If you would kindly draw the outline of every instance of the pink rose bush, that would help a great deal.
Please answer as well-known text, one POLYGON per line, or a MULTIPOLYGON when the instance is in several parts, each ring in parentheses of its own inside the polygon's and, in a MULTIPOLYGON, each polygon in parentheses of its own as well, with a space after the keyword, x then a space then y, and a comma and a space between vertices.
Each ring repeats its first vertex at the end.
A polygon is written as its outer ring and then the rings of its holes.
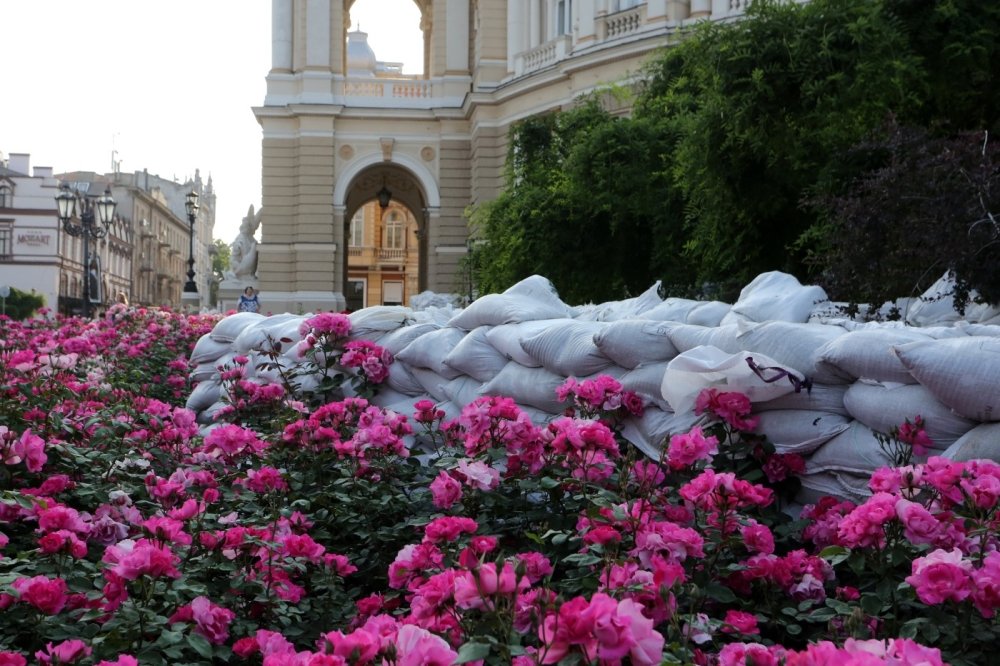
MULTIPOLYGON (((740 394, 708 390, 697 399, 702 425, 666 439, 660 459, 646 459, 618 434, 623 418, 642 412, 641 400, 610 377, 568 380, 557 391, 566 413, 546 424, 535 423, 510 397, 479 397, 452 419, 428 400, 403 415, 368 402, 392 370, 392 358, 372 342, 353 338, 348 316, 326 312, 304 319, 295 351, 309 370, 266 385, 246 380, 249 358, 238 356, 222 370, 229 407, 205 424, 182 406, 189 390, 187 354, 216 319, 136 309, 101 321, 6 322, 0 340, 0 664, 132 665, 178 663, 399 665, 456 664, 886 664, 990 663, 1000 600, 996 507, 1000 491, 1000 466, 984 461, 960 463, 937 458, 881 470, 871 477, 871 498, 859 505, 827 497, 793 518, 784 510, 803 469, 801 458, 776 452, 765 436, 755 434, 750 402, 740 394)), ((911 451, 923 445, 921 419, 893 435, 911 451)), ((273 339, 272 364, 293 343, 273 339)))

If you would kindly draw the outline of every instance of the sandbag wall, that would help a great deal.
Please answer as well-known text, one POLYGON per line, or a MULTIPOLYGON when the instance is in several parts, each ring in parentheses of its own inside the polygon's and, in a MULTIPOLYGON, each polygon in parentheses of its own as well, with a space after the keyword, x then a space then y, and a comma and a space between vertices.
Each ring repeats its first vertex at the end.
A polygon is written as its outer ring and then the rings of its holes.
MULTIPOLYGON (((935 446, 931 453, 957 458, 1000 457, 1000 325, 972 323, 948 316, 947 325, 909 326, 903 323, 859 322, 835 316, 822 290, 780 273, 766 273, 746 287, 735 304, 658 297, 656 284, 635 299, 573 308, 563 303, 547 278, 532 276, 500 294, 485 295, 463 310, 441 307, 418 311, 393 305, 367 308, 351 314, 352 337, 374 341, 394 354, 387 385, 374 401, 381 406, 411 415, 414 402, 430 398, 452 418, 480 395, 510 396, 539 424, 560 415, 566 406, 557 401, 555 391, 569 376, 584 379, 608 373, 647 402, 644 416, 627 421, 623 436, 652 458, 670 435, 686 431, 700 420, 692 411, 694 395, 706 385, 750 394, 761 432, 767 434, 781 452, 797 452, 808 460, 802 502, 828 493, 857 500, 868 494, 865 485, 870 472, 888 462, 874 435, 920 415, 935 446), (746 381, 746 356, 811 381, 812 390, 796 392, 791 383, 746 381), (729 356, 740 375, 698 363, 729 356)), ((303 316, 239 313, 226 318, 198 342, 192 356, 196 385, 187 403, 207 425, 226 398, 218 369, 238 355, 248 356, 247 378, 260 384, 278 381, 278 370, 268 366, 271 341, 285 339, 277 359, 286 371, 303 364, 295 349, 303 316)), ((985 309, 980 317, 996 316, 985 309)))

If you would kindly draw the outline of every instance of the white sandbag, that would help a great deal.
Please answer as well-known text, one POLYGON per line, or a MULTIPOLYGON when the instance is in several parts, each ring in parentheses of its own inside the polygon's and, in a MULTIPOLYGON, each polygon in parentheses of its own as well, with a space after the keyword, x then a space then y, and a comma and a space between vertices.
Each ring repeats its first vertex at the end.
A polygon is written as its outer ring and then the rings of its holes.
POLYGON ((741 320, 754 322, 781 321, 805 323, 814 309, 819 305, 829 300, 825 291, 820 286, 803 286, 794 276, 776 271, 759 274, 753 281, 742 289, 729 314, 722 320, 722 324, 735 323, 741 320))
POLYGON ((462 375, 443 384, 443 390, 449 401, 461 410, 482 395, 482 383, 471 377, 462 375))
POLYGON ((446 380, 454 379, 462 374, 444 363, 444 359, 465 336, 466 332, 460 329, 446 327, 420 335, 396 355, 396 362, 401 362, 411 367, 417 367, 431 370, 446 380))
POLYGON ((774 445, 778 453, 796 453, 802 455, 809 454, 837 435, 847 430, 851 421, 849 417, 829 413, 804 410, 775 410, 757 414, 758 424, 754 432, 766 436, 774 445))
POLYGON ((565 382, 565 377, 551 372, 543 368, 527 368, 510 361, 499 374, 482 387, 481 393, 485 395, 509 397, 519 404, 531 406, 551 414, 560 414, 567 405, 556 399, 556 389, 565 382))
POLYGON ((220 368, 233 363, 233 358, 237 355, 233 352, 230 352, 210 362, 199 363, 192 371, 189 376, 192 382, 196 383, 219 377, 220 368))
POLYGON ((548 370, 563 377, 590 375, 610 366, 614 363, 594 344, 594 336, 605 328, 608 323, 567 320, 554 323, 545 330, 522 341, 522 347, 526 353, 548 370))
POLYGON ((578 320, 612 322, 627 318, 640 316, 645 312, 659 305, 662 301, 658 292, 662 282, 658 281, 639 296, 633 298, 617 301, 612 301, 592 306, 581 312, 579 308, 575 318, 578 320))
POLYGON ((382 305, 368 307, 353 312, 348 315, 351 323, 351 331, 348 337, 352 340, 362 339, 377 342, 387 333, 412 323, 412 310, 404 306, 391 306, 382 305))
POLYGON ((387 333, 379 339, 378 344, 391 353, 394 357, 414 340, 423 335, 439 329, 440 325, 432 323, 426 323, 422 324, 414 324, 403 326, 393 331, 387 333))
POLYGON ((841 384, 836 385, 814 384, 808 389, 804 388, 797 392, 793 391, 787 394, 771 400, 753 403, 753 414, 774 410, 809 410, 846 416, 848 413, 844 405, 844 396, 849 385, 841 384))
POLYGON ((933 443, 932 449, 944 450, 975 426, 976 422, 959 416, 937 400, 927 388, 918 384, 901 385, 895 384, 886 385, 870 381, 860 381, 851 385, 844 397, 845 406, 852 417, 878 432, 887 433, 894 427, 900 427, 908 418, 912 423, 918 415, 923 419, 925 431, 933 443))
POLYGON ((610 323, 606 328, 594 334, 593 341, 599 350, 619 367, 633 369, 643 363, 666 361, 680 353, 670 340, 669 330, 677 324, 639 319, 625 319, 610 323))
POLYGON ((647 404, 651 403, 664 410, 670 410, 669 405, 663 397, 661 391, 663 379, 666 373, 668 361, 644 363, 622 375, 619 380, 624 390, 632 391, 642 397, 647 404))
POLYGON ((911 342, 930 339, 927 334, 918 329, 908 328, 890 328, 886 327, 855 330, 835 338, 820 348, 817 352, 818 364, 829 372, 838 372, 853 379, 867 378, 879 381, 912 384, 916 381, 893 350, 894 346, 911 342))
MULTIPOLYGON (((921 326, 943 325, 950 324, 963 320, 976 323, 986 321, 1000 314, 998 310, 989 304, 970 301, 964 308, 964 314, 960 314, 954 307, 955 279, 947 272, 911 304, 905 312, 905 320, 912 325, 921 326)), ((974 289, 969 295, 971 299, 977 298, 978 294, 974 289)))
POLYGON ((491 294, 479 298, 449 321, 448 325, 466 330, 472 330, 481 326, 495 326, 503 324, 545 319, 568 318, 571 312, 568 306, 549 303, 515 295, 491 294))
POLYGON ((444 359, 444 363, 451 368, 461 373, 472 377, 484 383, 496 376, 509 361, 506 356, 495 349, 489 342, 486 335, 490 327, 482 326, 468 333, 448 354, 444 359))
POLYGON ((214 341, 228 343, 232 343, 247 325, 265 319, 264 315, 258 313, 248 312, 239 312, 228 316, 219 321, 209 334, 214 341))
POLYGON ((444 378, 429 369, 407 366, 410 374, 436 402, 448 400, 447 395, 444 390, 444 386, 449 380, 444 378))
POLYGON ((861 475, 869 475, 877 469, 892 465, 893 461, 882 449, 872 429, 857 421, 852 421, 847 429, 821 446, 807 458, 806 467, 807 475, 825 471, 838 471, 861 475))
POLYGON ((777 361, 779 365, 792 368, 814 381, 827 384, 849 383, 854 377, 840 371, 835 366, 817 364, 817 351, 847 333, 839 327, 817 324, 797 323, 782 321, 771 321, 756 325, 741 333, 737 339, 737 344, 744 350, 765 355, 777 361))
POLYGON ((708 327, 689 324, 673 326, 668 332, 671 341, 679 352, 685 352, 700 346, 711 346, 729 353, 735 353, 741 350, 737 340, 740 331, 736 325, 730 325, 715 327, 708 327))
POLYGON ((682 323, 686 322, 688 316, 691 311, 704 303, 703 301, 674 297, 669 297, 655 307, 643 313, 641 318, 659 321, 668 321, 682 323))
POLYGON ((286 350, 302 339, 302 335, 297 331, 304 318, 298 315, 280 314, 247 325, 232 343, 233 351, 240 354, 246 354, 252 351, 268 351, 277 346, 279 350, 286 350), (289 341, 285 343, 280 342, 283 338, 289 341))
POLYGON ((629 416, 622 423, 622 436, 648 457, 654 460, 660 460, 662 451, 672 435, 687 433, 696 425, 706 422, 703 417, 696 416, 693 412, 677 413, 655 407, 647 407, 641 417, 629 416))
POLYGON ((508 358, 526 367, 541 367, 540 363, 529 355, 522 347, 522 341, 534 336, 558 322, 567 321, 563 319, 539 320, 500 325, 491 328, 486 332, 487 339, 492 346, 508 358))
POLYGON ((731 310, 732 305, 718 301, 700 302, 686 316, 685 323, 695 325, 714 327, 720 326, 722 321, 731 310))
POLYGON ((201 336, 194 346, 190 356, 190 361, 195 364, 199 364, 212 363, 224 355, 233 351, 232 346, 232 341, 222 341, 215 339, 210 333, 201 336))
POLYGON ((393 363, 389 365, 389 372, 385 383, 392 389, 407 396, 414 396, 428 393, 421 383, 413 377, 413 376, 407 365, 400 363, 393 363))
POLYGON ((377 404, 384 409, 406 416, 408 419, 412 419, 417 410, 413 406, 418 402, 428 400, 434 401, 429 395, 425 394, 411 396, 407 396, 403 399, 390 402, 384 404, 378 403, 373 400, 373 404, 377 404))
POLYGON ((215 423, 216 415, 224 408, 228 407, 228 403, 221 400, 214 403, 207 408, 197 413, 196 422, 200 425, 207 425, 215 423))
POLYGON ((940 455, 944 457, 957 461, 965 461, 979 459, 988 459, 1000 463, 1000 423, 984 423, 974 427, 957 440, 940 455))
POLYGON ((911 374, 941 402, 962 416, 978 421, 1000 421, 1000 338, 982 337, 964 337, 950 339, 915 342, 893 348, 911 374))
POLYGON ((964 329, 967 335, 974 336, 1000 337, 1000 325, 992 324, 969 324, 964 327, 964 329))
MULTIPOLYGON (((730 354, 714 347, 702 346, 686 351, 669 361, 660 392, 676 413, 683 413, 693 409, 697 396, 702 390, 714 387, 721 391, 738 391, 744 393, 753 402, 771 400, 795 390, 793 384, 786 376, 768 383, 752 370, 746 359, 751 358, 759 368, 772 368, 778 365, 774 360, 763 355, 744 352, 730 354)), ((802 375, 792 370, 785 370, 799 382, 803 379, 802 375)), ((778 375, 773 372, 767 378, 778 375)))
POLYGON ((841 472, 819 472, 798 477, 801 484, 800 489, 796 496, 795 501, 803 505, 814 505, 819 503, 822 498, 827 496, 860 504, 867 500, 872 494, 867 485, 868 475, 859 476, 841 472))
POLYGON ((185 404, 186 408, 198 413, 206 409, 216 402, 220 399, 220 383, 218 379, 201 382, 194 387, 185 404))

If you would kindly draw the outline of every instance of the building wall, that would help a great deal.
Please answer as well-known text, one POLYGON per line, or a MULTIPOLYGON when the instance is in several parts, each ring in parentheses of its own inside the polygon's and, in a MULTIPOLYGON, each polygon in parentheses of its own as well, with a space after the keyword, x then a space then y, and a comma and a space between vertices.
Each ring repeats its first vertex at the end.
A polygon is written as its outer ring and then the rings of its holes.
POLYGON ((438 292, 462 291, 462 260, 468 249, 467 207, 494 199, 502 187, 510 127, 523 118, 570 107, 580 96, 613 84, 635 81, 647 59, 698 20, 731 18, 744 11, 748 0, 522 0, 414 0, 422 14, 426 59, 425 76, 387 76, 383 72, 360 79, 354 64, 347 76, 345 43, 350 3, 343 0, 272 0, 272 62, 264 104, 253 110, 263 130, 262 157, 263 225, 258 276, 276 310, 341 309, 346 279, 344 230, 351 215, 388 183, 395 199, 406 205, 417 221, 420 240, 420 286, 438 292))

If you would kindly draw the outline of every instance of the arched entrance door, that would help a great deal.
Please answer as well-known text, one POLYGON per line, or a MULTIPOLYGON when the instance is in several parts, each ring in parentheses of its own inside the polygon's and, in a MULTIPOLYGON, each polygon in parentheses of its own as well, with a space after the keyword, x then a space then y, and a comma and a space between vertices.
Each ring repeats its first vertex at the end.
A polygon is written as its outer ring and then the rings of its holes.
POLYGON ((375 305, 408 305, 411 297, 426 289, 427 223, 427 199, 416 179, 408 170, 393 164, 378 164, 367 168, 357 175, 348 187, 345 208, 343 236, 347 252, 343 272, 344 294, 349 311, 375 305))

